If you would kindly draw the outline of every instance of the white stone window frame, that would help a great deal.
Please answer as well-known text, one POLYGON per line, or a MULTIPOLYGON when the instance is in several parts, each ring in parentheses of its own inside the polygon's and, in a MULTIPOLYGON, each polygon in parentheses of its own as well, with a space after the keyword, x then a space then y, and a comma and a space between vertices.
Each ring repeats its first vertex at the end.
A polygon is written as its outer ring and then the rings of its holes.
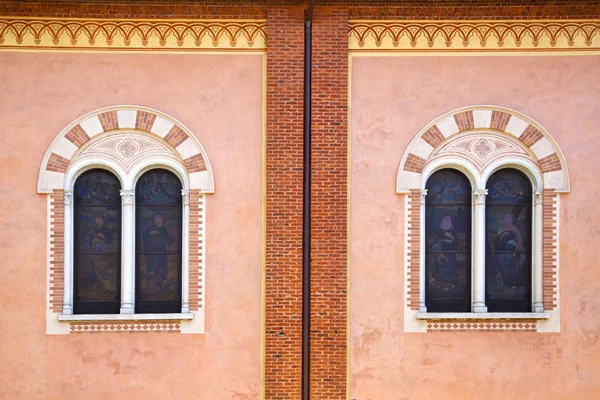
POLYGON ((548 314, 544 312, 542 298, 543 291, 542 282, 542 204, 543 182, 541 170, 531 161, 514 157, 504 157, 487 166, 481 173, 469 161, 455 157, 442 157, 426 165, 422 172, 420 187, 421 191, 420 214, 419 307, 418 318, 429 319, 469 318, 468 313, 427 313, 425 297, 426 287, 426 267, 425 263, 426 243, 425 221, 426 211, 427 180, 436 172, 445 169, 454 169, 464 174, 470 182, 472 192, 471 223, 471 313, 479 319, 481 313, 487 313, 487 307, 485 303, 485 266, 486 200, 487 193, 486 184, 490 177, 496 172, 503 169, 515 169, 524 173, 529 180, 532 187, 532 265, 532 313, 490 313, 499 318, 512 317, 541 319, 548 318, 548 314))
POLYGON ((73 314, 74 263, 73 258, 74 245, 73 192, 76 181, 85 172, 95 169, 102 169, 112 173, 117 177, 121 185, 121 300, 120 315, 126 314, 131 315, 131 320, 150 315, 159 316, 154 314, 135 315, 135 239, 136 235, 135 216, 135 191, 138 180, 145 172, 155 169, 166 169, 175 174, 182 184, 182 278, 182 308, 180 314, 174 313, 164 315, 172 319, 193 319, 189 306, 189 250, 190 206, 189 197, 190 183, 186 168, 181 162, 173 158, 161 157, 155 157, 145 158, 133 165, 128 172, 114 161, 97 157, 90 159, 78 160, 70 164, 65 175, 64 192, 64 275, 63 310, 59 320, 63 321, 78 320, 91 320, 108 319, 111 314, 101 315, 73 314))

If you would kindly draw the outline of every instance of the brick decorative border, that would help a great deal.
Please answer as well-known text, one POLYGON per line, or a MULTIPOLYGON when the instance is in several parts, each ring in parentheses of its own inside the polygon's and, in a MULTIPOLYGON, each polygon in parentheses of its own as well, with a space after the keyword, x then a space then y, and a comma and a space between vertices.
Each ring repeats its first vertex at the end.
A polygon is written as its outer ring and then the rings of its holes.
POLYGON ((91 138, 103 133, 120 129, 143 131, 163 138, 175 151, 180 156, 190 175, 190 188, 199 190, 204 193, 212 193, 214 189, 214 180, 211 167, 204 149, 196 137, 180 122, 156 110, 137 106, 118 106, 98 110, 88 114, 74 121, 57 136, 47 151, 41 166, 38 182, 38 193, 50 193, 55 189, 62 189, 65 174, 68 168, 70 161, 80 148, 86 144, 91 138))
POLYGON ((349 47, 351 51, 451 51, 499 51, 572 50, 600 50, 600 20, 591 20, 489 21, 360 21, 356 20, 349 23, 349 47))
POLYGON ((420 267, 420 235, 421 231, 420 220, 420 196, 421 191, 413 188, 407 196, 407 203, 406 214, 404 220, 407 225, 405 241, 405 251, 407 252, 406 263, 407 273, 406 288, 407 296, 406 300, 408 308, 417 311, 419 310, 420 267))
POLYGON ((558 262, 557 257, 558 235, 558 196, 553 189, 547 189, 543 191, 543 215, 542 219, 543 223, 542 258, 543 258, 542 265, 543 299, 544 310, 549 311, 553 310, 557 305, 557 287, 558 283, 557 274, 557 266, 558 262))
POLYGON ((427 321, 427 332, 537 332, 537 322, 525 319, 496 319, 492 320, 486 319, 450 319, 446 320, 427 321))
POLYGON ((62 313, 64 282, 64 190, 56 188, 50 196, 50 216, 49 221, 50 225, 48 228, 50 233, 49 238, 49 286, 48 290, 49 294, 49 309, 54 313, 62 313))
POLYGON ((82 50, 99 49, 122 50, 165 50, 174 51, 221 50, 264 51, 266 47, 266 20, 176 20, 169 20, 95 19, 79 19, 57 18, 52 19, 3 17, 0 21, 0 48, 41 49, 61 49, 82 50))
POLYGON ((397 193, 409 193, 411 189, 419 186, 420 173, 423 169, 429 156, 447 139, 459 133, 475 130, 490 130, 502 132, 520 140, 523 144, 537 159, 545 181, 545 188, 553 189, 559 192, 568 192, 570 187, 567 167, 559 147, 549 133, 533 120, 513 110, 498 107, 484 106, 476 106, 456 110, 439 117, 420 131, 409 145, 401 161, 398 173, 397 188, 397 193))
POLYGON ((181 322, 177 320, 145 320, 141 321, 120 321, 98 322, 70 322, 70 334, 111 333, 180 333, 181 322))
POLYGON ((190 231, 189 254, 189 266, 190 270, 189 275, 190 279, 189 284, 190 311, 197 311, 203 308, 204 304, 204 290, 205 272, 204 268, 205 264, 205 215, 206 209, 205 195, 198 190, 190 191, 190 231))

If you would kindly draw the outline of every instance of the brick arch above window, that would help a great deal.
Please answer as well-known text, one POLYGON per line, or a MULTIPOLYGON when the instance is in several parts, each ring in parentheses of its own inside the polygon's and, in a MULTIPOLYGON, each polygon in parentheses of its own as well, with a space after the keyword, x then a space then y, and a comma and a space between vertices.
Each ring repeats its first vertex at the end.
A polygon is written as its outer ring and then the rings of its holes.
MULTIPOLYGON (((76 119, 61 131, 48 148, 41 164, 38 181, 38 193, 51 193, 55 190, 62 190, 65 180, 65 174, 74 155, 89 141, 97 136, 122 131, 141 131, 162 139, 174 149, 174 153, 180 157, 188 172, 190 181, 190 189, 204 193, 214 193, 214 179, 212 169, 207 155, 202 145, 193 133, 184 125, 172 117, 159 111, 145 107, 125 105, 103 108, 86 114, 76 119)), ((126 152, 130 150, 125 143, 121 149, 126 152)))
MULTIPOLYGON (((551 189, 558 193, 571 191, 567 165, 559 146, 549 133, 540 125, 531 118, 511 109, 493 106, 472 106, 454 110, 436 118, 422 129, 411 141, 402 158, 398 169, 396 189, 397 193, 409 193, 413 190, 420 189, 421 179, 421 174, 426 164, 436 156, 444 146, 448 146, 449 139, 470 132, 478 132, 480 137, 485 137, 487 132, 492 136, 500 134, 506 135, 519 142, 529 155, 538 165, 543 175, 543 185, 545 189, 551 189)), ((495 146, 488 148, 488 143, 474 143, 477 147, 474 152, 499 151, 495 146)))

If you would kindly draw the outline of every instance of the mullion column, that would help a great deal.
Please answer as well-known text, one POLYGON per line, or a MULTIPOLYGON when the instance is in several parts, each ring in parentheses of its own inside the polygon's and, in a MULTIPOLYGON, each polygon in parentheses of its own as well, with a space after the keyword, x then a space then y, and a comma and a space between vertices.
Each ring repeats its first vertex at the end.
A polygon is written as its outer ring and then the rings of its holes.
POLYGON ((134 203, 135 195, 135 190, 120 190, 122 202, 122 234, 121 267, 121 303, 120 314, 133 314, 135 311, 135 302, 134 298, 135 294, 135 247, 134 233, 135 221, 134 203))
POLYGON ((474 212, 473 214, 474 220, 473 224, 474 228, 474 242, 473 253, 474 257, 473 280, 473 289, 472 312, 487 312, 487 308, 485 304, 485 232, 485 200, 488 193, 487 189, 473 190, 473 196, 474 212))

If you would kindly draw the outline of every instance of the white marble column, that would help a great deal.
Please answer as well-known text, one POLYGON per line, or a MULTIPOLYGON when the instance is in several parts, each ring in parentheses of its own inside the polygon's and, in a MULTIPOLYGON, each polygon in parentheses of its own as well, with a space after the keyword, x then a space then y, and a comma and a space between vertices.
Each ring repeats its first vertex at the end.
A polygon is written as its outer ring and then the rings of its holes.
POLYGON ((73 290, 74 286, 73 277, 73 271, 74 267, 73 262, 73 195, 71 190, 65 190, 64 194, 64 270, 63 299, 62 314, 70 315, 73 314, 73 290))
POLYGON ((190 206, 190 196, 189 191, 182 190, 182 203, 183 207, 182 224, 182 278, 182 313, 189 313, 189 240, 189 232, 190 228, 189 224, 190 206))
POLYGON ((532 273, 533 281, 533 303, 532 312, 543 312, 543 279, 542 275, 543 255, 542 251, 543 237, 543 192, 538 190, 539 191, 535 191, 534 200, 534 234, 533 269, 532 273))
POLYGON ((133 314, 135 311, 134 299, 135 281, 135 244, 133 232, 134 232, 135 217, 134 208, 135 190, 120 190, 122 201, 122 211, 121 216, 122 220, 121 259, 121 303, 120 314, 133 314))
POLYGON ((425 244, 425 239, 426 233, 425 229, 426 219, 426 201, 427 189, 425 189, 420 191, 420 237, 419 268, 419 313, 426 313, 427 309, 425 300, 426 286, 425 244))
POLYGON ((485 304, 485 201, 488 191, 487 189, 473 190, 474 218, 474 237, 472 253, 474 261, 473 276, 472 281, 474 286, 473 291, 472 312, 480 313, 487 312, 487 308, 485 304))

